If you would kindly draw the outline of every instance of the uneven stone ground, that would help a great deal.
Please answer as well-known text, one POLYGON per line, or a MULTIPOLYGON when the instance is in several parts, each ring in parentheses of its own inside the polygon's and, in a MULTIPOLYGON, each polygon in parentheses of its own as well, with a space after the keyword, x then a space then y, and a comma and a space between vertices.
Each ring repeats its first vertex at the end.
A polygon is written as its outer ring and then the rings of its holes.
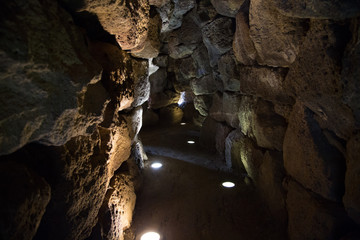
POLYGON ((189 125, 176 127, 144 129, 142 133, 142 139, 149 157, 143 170, 143 186, 139 193, 132 227, 129 232, 128 239, 134 239, 139 240, 143 233, 149 231, 158 231, 161 235, 161 240, 199 240, 278 239, 285 239, 284 232, 278 229, 257 195, 255 189, 250 185, 245 184, 242 177, 234 175, 228 172, 218 170, 223 168, 216 156, 207 152, 196 143, 190 146, 185 142, 190 139, 197 141, 198 137, 197 129, 189 125), (235 182, 235 188, 227 189, 222 187, 221 183, 228 180, 235 182), (156 161, 162 162, 163 167, 159 169, 153 169, 149 166, 156 161), (216 162, 215 167, 210 168, 212 162, 216 162))

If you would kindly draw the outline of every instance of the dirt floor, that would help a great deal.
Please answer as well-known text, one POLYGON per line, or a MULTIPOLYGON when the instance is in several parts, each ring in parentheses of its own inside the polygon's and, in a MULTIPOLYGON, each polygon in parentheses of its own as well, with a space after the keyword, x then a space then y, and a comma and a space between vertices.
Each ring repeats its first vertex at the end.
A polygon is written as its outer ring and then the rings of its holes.
POLYGON ((195 127, 187 125, 174 127, 162 128, 144 129, 141 136, 149 158, 143 170, 143 186, 139 193, 132 227, 130 231, 136 240, 140 240, 141 235, 148 231, 157 231, 161 236, 161 240, 221 240, 284 239, 284 232, 279 230, 266 210, 251 184, 245 184, 243 177, 234 175, 226 169, 225 164, 215 155, 210 153, 199 146, 198 141, 198 133, 195 127), (225 188, 220 184, 224 181, 232 181, 237 185, 233 188, 225 188), (149 166, 154 162, 161 162, 164 166, 159 169, 153 169, 149 166), (195 144, 187 144, 187 140, 194 140, 195 144))

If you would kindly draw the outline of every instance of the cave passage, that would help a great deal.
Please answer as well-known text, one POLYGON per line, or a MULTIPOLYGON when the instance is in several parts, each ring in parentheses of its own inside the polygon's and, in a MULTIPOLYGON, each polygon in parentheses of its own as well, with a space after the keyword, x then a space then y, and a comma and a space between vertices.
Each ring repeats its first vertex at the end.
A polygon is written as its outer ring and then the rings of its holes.
POLYGON ((140 240, 144 232, 158 232, 161 240, 258 240, 356 240, 360 237, 360 0, 57 0, 0 0, 0 240, 140 240))
POLYGON ((199 128, 190 123, 186 123, 186 125, 158 126, 143 129, 140 134, 148 157, 143 170, 143 184, 139 192, 134 215, 133 224, 129 232, 135 235, 135 239, 139 240, 143 233, 150 231, 158 232, 162 239, 182 240, 186 239, 193 240, 204 239, 208 240, 231 239, 286 239, 286 229, 282 229, 273 218, 250 181, 244 177, 231 173, 224 162, 220 160, 219 156, 200 146, 199 141, 199 128), (229 181, 235 183, 235 188, 224 188, 221 183, 229 181), (154 163, 162 163, 162 167, 154 169, 150 166, 154 163), (194 140, 194 144, 187 144, 188 139, 194 140))

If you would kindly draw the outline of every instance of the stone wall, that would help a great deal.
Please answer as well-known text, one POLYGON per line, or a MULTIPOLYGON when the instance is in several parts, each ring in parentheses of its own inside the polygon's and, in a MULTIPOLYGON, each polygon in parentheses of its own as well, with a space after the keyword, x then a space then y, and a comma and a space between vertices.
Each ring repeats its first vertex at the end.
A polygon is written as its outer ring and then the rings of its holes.
MULTIPOLYGON (((152 61, 161 68, 151 77, 151 108, 156 110, 176 102, 176 96, 184 91, 193 96, 193 104, 198 113, 194 121, 202 126, 200 138, 209 149, 215 149, 233 171, 249 177, 262 195, 272 213, 287 230, 289 239, 344 239, 359 227, 360 206, 359 191, 359 106, 360 86, 358 70, 359 56, 359 29, 360 4, 356 1, 308 1, 304 0, 278 1, 253 0, 239 1, 187 1, 191 9, 184 9, 176 28, 162 30, 160 37, 162 44, 159 56, 152 61)), ((166 5, 156 8, 164 23, 174 20, 172 12, 179 8, 177 1, 166 1, 166 5)))
POLYGON ((125 230, 130 227, 136 198, 135 192, 139 183, 137 162, 141 166, 142 150, 138 134, 142 124, 142 104, 148 99, 150 88, 148 77, 148 60, 136 59, 122 49, 135 49, 145 42, 150 18, 148 1, 131 1, 111 3, 111 1, 71 1, 31 0, 5 1, 0 2, 1 15, 0 26, 1 37, 0 42, 0 92, 0 170, 1 174, 0 193, 0 239, 88 239, 123 239, 125 230))
POLYGON ((124 232, 130 225, 136 197, 134 193, 138 185, 138 166, 142 159, 141 143, 137 135, 142 125, 143 112, 147 123, 155 123, 160 118, 174 123, 190 115, 192 103, 197 112, 193 121, 202 127, 200 140, 208 149, 215 149, 233 171, 251 181, 261 194, 281 227, 287 228, 289 239, 350 239, 358 234, 360 222, 360 163, 360 76, 358 67, 360 60, 360 3, 355 0, 310 1, 306 0, 273 1, 257 0, 139 0, 133 1, 86 0, 82 1, 20 0, 14 1, 0 1, 0 90, 0 179, 1 239, 123 239, 124 232), (149 77, 149 61, 150 60, 160 69, 149 77), (182 94, 188 104, 180 108, 177 103, 182 94))

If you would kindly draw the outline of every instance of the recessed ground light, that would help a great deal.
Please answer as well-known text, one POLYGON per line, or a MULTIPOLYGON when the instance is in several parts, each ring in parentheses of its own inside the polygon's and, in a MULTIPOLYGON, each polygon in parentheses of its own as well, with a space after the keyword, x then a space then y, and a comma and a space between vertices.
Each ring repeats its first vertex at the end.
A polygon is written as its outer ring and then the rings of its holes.
POLYGON ((234 187, 236 185, 232 182, 223 182, 222 185, 223 187, 230 188, 234 187))
POLYGON ((161 168, 162 167, 162 163, 158 162, 154 162, 156 163, 152 163, 151 166, 152 168, 157 169, 161 168))
POLYGON ((186 123, 185 122, 181 122, 180 125, 186 125, 186 123))
POLYGON ((154 232, 148 232, 144 234, 143 234, 140 240, 158 240, 160 239, 160 235, 158 233, 154 232))
POLYGON ((196 142, 194 141, 190 140, 186 142, 189 144, 194 144, 196 142))

